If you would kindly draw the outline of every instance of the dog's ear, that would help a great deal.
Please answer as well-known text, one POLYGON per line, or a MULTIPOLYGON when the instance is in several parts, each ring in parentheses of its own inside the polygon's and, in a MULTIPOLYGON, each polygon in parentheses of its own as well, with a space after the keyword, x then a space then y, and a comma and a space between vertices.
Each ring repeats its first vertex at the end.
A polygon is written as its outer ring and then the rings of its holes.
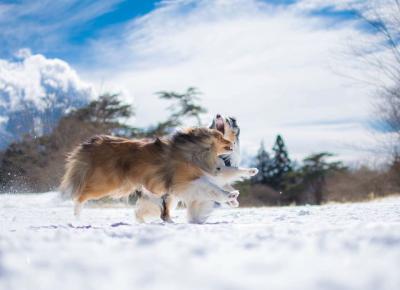
POLYGON ((229 123, 230 123, 232 127, 238 127, 237 123, 237 119, 235 118, 236 117, 230 116, 227 118, 229 123))

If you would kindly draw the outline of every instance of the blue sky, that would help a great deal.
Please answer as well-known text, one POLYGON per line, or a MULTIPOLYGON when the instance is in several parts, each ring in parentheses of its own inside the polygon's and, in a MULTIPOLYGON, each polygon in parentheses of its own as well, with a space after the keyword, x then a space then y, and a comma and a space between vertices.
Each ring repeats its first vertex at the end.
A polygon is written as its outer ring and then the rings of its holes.
POLYGON ((28 47, 35 53, 43 53, 51 57, 60 57, 69 61, 76 61, 80 51, 85 50, 86 43, 92 39, 100 38, 102 32, 106 29, 112 29, 113 32, 118 30, 121 25, 154 9, 158 1, 123 1, 117 0, 101 1, 26 1, 3 1, 0 5, 0 14, 3 9, 2 21, 0 17, 0 28, 4 32, 0 32, 0 58, 10 58, 17 48, 28 47), (55 40, 47 42, 47 39, 55 40))
MULTIPOLYGON (((28 47, 35 53, 45 54, 49 57, 58 57, 73 63, 79 63, 81 56, 89 53, 87 44, 94 40, 98 40, 107 35, 114 34, 116 38, 120 37, 119 33, 125 25, 133 20, 149 13, 161 5, 164 5, 162 1, 145 0, 77 1, 32 1, 23 0, 19 1, 1 1, 0 6, 0 14, 3 9, 2 20, 0 20, 0 46, 0 58, 10 58, 19 48, 28 47), (75 15, 83 14, 80 18, 75 15)), ((355 17, 354 11, 349 8, 338 9, 334 4, 327 4, 307 12, 312 17, 323 17, 333 20, 332 25, 340 21, 348 21, 355 17)), ((296 4, 296 0, 263 0, 262 2, 278 6, 288 6, 296 4)), ((188 9, 195 9, 196 4, 188 3, 188 9)))
POLYGON ((129 21, 137 17, 143 16, 148 13, 156 7, 157 1, 152 1, 122 1, 116 4, 108 11, 85 23, 80 27, 75 30, 72 30, 69 39, 72 43, 77 45, 85 43, 88 39, 96 38, 101 31, 110 27, 116 27, 129 21))
POLYGON ((40 83, 27 82, 31 74, 36 68, 35 79, 39 81, 43 68, 55 67, 60 85, 73 84, 84 87, 91 86, 95 92, 114 91, 121 92, 123 97, 137 107, 137 117, 133 121, 140 125, 152 124, 165 115, 166 104, 158 100, 154 93, 161 90, 183 91, 191 85, 203 92, 203 103, 209 110, 209 115, 204 118, 205 123, 217 112, 237 116, 242 126, 244 151, 254 153, 262 140, 271 145, 277 133, 283 135, 296 159, 316 151, 332 151, 347 160, 356 160, 364 153, 354 149, 369 142, 368 132, 371 122, 371 88, 351 81, 346 76, 357 76, 361 72, 369 72, 367 68, 345 57, 349 42, 370 37, 370 33, 360 27, 354 8, 363 9, 365 1, 317 0, 280 1, 252 0, 188 0, 152 1, 148 0, 124 1, 119 0, 97 1, 59 0, 23 1, 1 1, 0 6, 0 90, 3 72, 4 83, 13 82, 13 87, 40 93, 40 83), (21 59, 20 49, 24 49, 25 61, 17 70, 13 64, 21 59), (53 59, 63 60, 62 69, 53 59), (2 60, 6 69, 1 70, 2 60))

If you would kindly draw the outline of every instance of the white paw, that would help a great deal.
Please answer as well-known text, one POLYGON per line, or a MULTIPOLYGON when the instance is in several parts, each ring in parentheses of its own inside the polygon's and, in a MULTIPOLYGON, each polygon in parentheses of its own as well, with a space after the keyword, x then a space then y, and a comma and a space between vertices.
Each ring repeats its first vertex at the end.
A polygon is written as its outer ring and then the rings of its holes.
POLYGON ((235 208, 239 207, 239 202, 236 200, 232 200, 228 202, 227 201, 227 205, 230 207, 235 208))
POLYGON ((248 172, 249 172, 249 176, 256 176, 254 175, 258 174, 259 170, 256 168, 250 168, 248 172))

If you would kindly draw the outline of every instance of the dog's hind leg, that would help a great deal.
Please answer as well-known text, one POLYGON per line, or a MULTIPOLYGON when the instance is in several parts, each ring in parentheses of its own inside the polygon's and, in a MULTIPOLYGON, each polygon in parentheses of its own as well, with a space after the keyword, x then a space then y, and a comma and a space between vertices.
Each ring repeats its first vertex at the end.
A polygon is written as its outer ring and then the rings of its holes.
POLYGON ((81 213, 84 203, 89 199, 85 199, 85 195, 80 195, 74 202, 74 215, 76 218, 80 218, 81 213))
POLYGON ((138 198, 136 202, 135 209, 135 213, 136 221, 141 223, 145 222, 146 218, 161 217, 162 216, 163 206, 163 199, 155 196, 144 188, 142 188, 141 193, 138 198))
POLYGON ((81 193, 74 201, 74 213, 75 217, 79 218, 84 204, 88 201, 90 200, 94 200, 102 198, 107 196, 109 192, 108 190, 104 190, 92 191, 86 190, 81 193))
POLYGON ((81 211, 83 206, 83 203, 81 203, 77 201, 74 204, 74 215, 76 218, 80 218, 81 211))
POLYGON ((85 193, 82 193, 76 200, 75 198, 74 205, 74 215, 76 218, 80 218, 81 213, 83 206, 85 202, 91 199, 89 194, 85 193))

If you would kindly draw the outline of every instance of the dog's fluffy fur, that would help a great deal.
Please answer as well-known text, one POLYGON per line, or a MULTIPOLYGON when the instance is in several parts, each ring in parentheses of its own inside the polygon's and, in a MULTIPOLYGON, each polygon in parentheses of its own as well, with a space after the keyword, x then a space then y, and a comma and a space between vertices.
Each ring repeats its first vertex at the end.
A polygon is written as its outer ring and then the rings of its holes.
POLYGON ((133 190, 142 187, 157 197, 160 197, 166 193, 172 196, 178 196, 188 191, 196 184, 201 184, 207 190, 214 200, 225 202, 235 199, 237 194, 226 191, 208 181, 200 179, 206 174, 215 175, 218 163, 218 156, 232 151, 232 143, 228 140, 217 130, 202 128, 192 128, 187 130, 176 133, 172 137, 152 140, 142 139, 132 140, 109 136, 96 136, 76 148, 67 159, 66 170, 60 188, 64 194, 70 194, 76 202, 75 212, 78 216, 82 204, 88 200, 97 199, 108 196, 113 197, 120 197, 130 194, 133 190))
MULTIPOLYGON (((233 146, 233 151, 227 154, 221 155, 218 161, 217 172, 214 174, 205 173, 201 180, 197 180, 185 193, 180 195, 179 198, 187 207, 187 211, 188 221, 194 223, 204 223, 215 207, 216 203, 215 199, 209 196, 207 191, 204 187, 205 182, 210 182, 224 188, 225 190, 232 191, 236 190, 230 184, 241 179, 253 176, 259 171, 255 168, 239 168, 240 157, 239 140, 240 131, 235 118, 230 117, 224 118, 220 115, 216 115, 209 129, 215 129, 222 133, 224 137, 232 142, 233 146)), ((137 221, 143 222, 146 217, 155 216, 160 216, 163 220, 167 221, 171 221, 169 211, 175 207, 176 201, 173 196, 166 195, 161 199, 156 197, 148 192, 144 192, 139 197, 136 206, 136 217, 137 221), (170 218, 168 220, 164 217, 170 218)), ((227 202, 226 204, 231 207, 236 207, 239 205, 236 199, 227 202)))

